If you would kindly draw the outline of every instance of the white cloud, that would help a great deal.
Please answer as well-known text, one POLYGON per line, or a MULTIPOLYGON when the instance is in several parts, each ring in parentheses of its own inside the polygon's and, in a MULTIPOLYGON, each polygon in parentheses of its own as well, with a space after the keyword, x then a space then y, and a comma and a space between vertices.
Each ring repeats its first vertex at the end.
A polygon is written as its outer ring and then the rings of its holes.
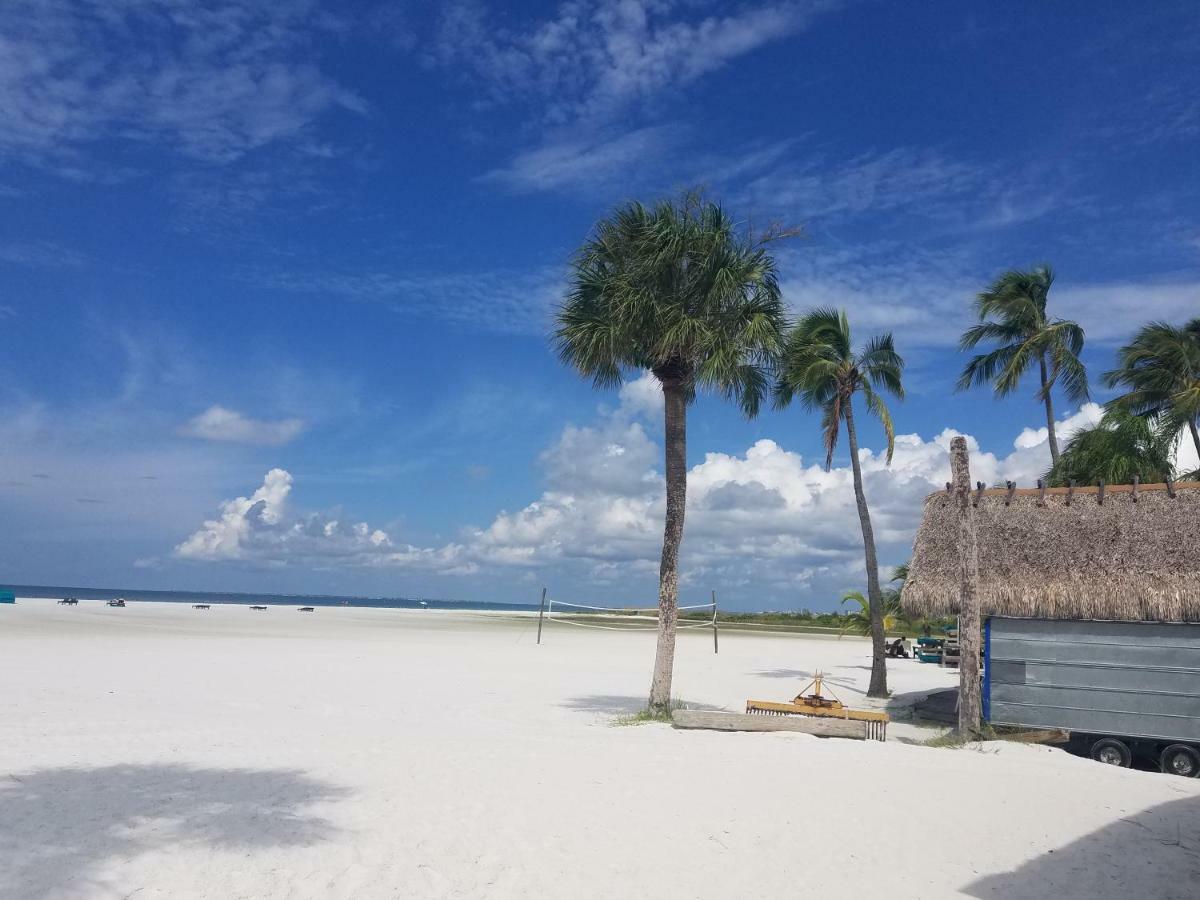
POLYGON ((302 565, 314 568, 372 566, 434 571, 444 574, 467 574, 476 567, 463 557, 462 547, 452 544, 436 550, 395 543, 387 533, 364 522, 346 523, 335 517, 318 513, 292 515, 287 502, 293 486, 292 475, 283 469, 271 469, 260 487, 249 497, 238 497, 220 504, 220 517, 204 521, 203 526, 175 547, 174 554, 179 559, 208 562, 235 561, 258 566, 302 565))
POLYGON ((214 441, 271 446, 283 445, 295 439, 306 427, 303 419, 291 418, 273 421, 250 418, 236 411, 215 404, 180 427, 180 433, 187 436, 214 441))
POLYGON ((33 242, 19 241, 0 243, 0 263, 45 268, 73 267, 80 265, 85 261, 81 254, 57 244, 46 241, 33 242))
POLYGON ((479 178, 480 182, 497 184, 519 193, 554 190, 585 192, 620 184, 628 191, 631 176, 640 171, 648 159, 658 157, 682 131, 677 126, 659 125, 634 130, 614 137, 579 137, 551 140, 535 148, 521 153, 507 166, 491 170, 479 178))
POLYGON ((249 273, 246 279, 260 285, 276 289, 343 298, 347 300, 378 303, 405 317, 435 317, 468 329, 510 334, 546 335, 552 321, 552 310, 562 295, 563 275, 562 269, 548 267, 529 271, 498 270, 445 274, 416 274, 396 271, 314 272, 295 271, 249 273))
MULTIPOLYGON (((637 597, 653 596, 661 541, 664 498, 660 446, 648 433, 642 419, 657 418, 653 378, 647 375, 623 386, 620 405, 588 426, 568 425, 540 458, 546 490, 520 510, 499 512, 487 526, 466 529, 458 541, 436 547, 397 545, 386 531, 324 514, 292 514, 286 506, 293 482, 287 471, 272 469, 256 493, 222 503, 221 511, 175 549, 180 559, 319 567, 392 566, 436 574, 481 574, 492 580, 534 577, 565 590, 637 597)), ((739 454, 709 453, 689 471, 687 519, 680 571, 685 591, 718 588, 741 605, 792 605, 824 602, 862 583, 864 562, 849 463, 825 471, 821 459, 810 460, 770 439, 761 439, 739 454)), ((950 480, 948 445, 957 432, 949 427, 930 439, 916 434, 897 435, 893 463, 887 466, 883 452, 864 447, 860 456, 881 562, 885 567, 907 560, 924 498, 950 480)), ((968 435, 972 479, 995 485, 1009 479, 1030 487, 1050 465, 1044 430, 1025 429, 1002 454, 984 450, 968 435)), ((1091 403, 1057 423, 1062 440, 1100 419, 1101 407, 1091 403)))
POLYGON ((554 16, 519 31, 496 23, 478 3, 454 3, 445 9, 440 37, 431 57, 440 64, 469 70, 492 103, 535 100, 550 123, 609 119, 632 104, 651 100, 666 91, 681 88, 770 42, 780 40, 807 27, 816 16, 839 5, 831 0, 748 4, 726 13, 696 14, 707 4, 674 0, 570 0, 559 5, 554 16))
POLYGON ((65 174, 87 171, 74 162, 87 145, 101 138, 142 141, 166 138, 186 155, 208 161, 226 162, 260 146, 300 133, 319 116, 336 107, 362 112, 362 101, 321 72, 311 60, 310 32, 335 26, 306 0, 282 0, 270 4, 225 0, 201 6, 170 0, 111 3, 106 0, 7 0, 0 9, 0 107, 5 110, 5 126, 0 132, 0 149, 36 165, 55 161, 65 174))
MULTIPOLYGON (((799 591, 827 592, 828 597, 861 581, 864 564, 849 464, 825 471, 819 459, 810 460, 765 438, 739 454, 710 453, 689 471, 687 520, 681 565, 685 585, 723 587, 756 600, 797 601, 799 591)), ((644 378, 622 390, 622 407, 603 415, 596 427, 567 427, 558 443, 542 456, 549 489, 522 510, 500 513, 488 527, 475 530, 464 541, 466 552, 482 566, 539 569, 547 579, 603 585, 621 584, 630 590, 652 591, 661 540, 664 486, 658 469, 659 447, 630 415, 650 412, 650 384, 644 378)), ((949 480, 949 442, 957 432, 949 428, 930 440, 914 434, 899 435, 891 467, 880 452, 863 449, 861 462, 882 562, 890 565, 907 559, 924 497, 949 480)), ((991 484, 1010 479, 1029 486, 1050 466, 1045 436, 1027 430, 1004 456, 981 450, 974 438, 969 438, 973 479, 991 484)), ((1100 407, 1090 404, 1058 424, 1064 440, 1076 429, 1099 420, 1100 407)))

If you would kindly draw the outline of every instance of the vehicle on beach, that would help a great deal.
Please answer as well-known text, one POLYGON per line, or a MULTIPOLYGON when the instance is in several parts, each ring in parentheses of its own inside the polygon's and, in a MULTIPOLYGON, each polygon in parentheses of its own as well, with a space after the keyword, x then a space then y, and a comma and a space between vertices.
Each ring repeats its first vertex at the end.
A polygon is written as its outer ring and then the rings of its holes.
POLYGON ((1070 733, 1068 749, 1107 764, 1129 767, 1136 762, 1159 767, 1163 772, 1188 777, 1200 776, 1200 624, 1049 620, 991 617, 984 624, 984 676, 982 696, 984 719, 994 725, 1057 729, 1070 733))
POLYGON ((1200 777, 1200 481, 1142 485, 1135 480, 1132 484, 1026 488, 986 489, 981 482, 963 498, 950 489, 927 497, 901 602, 908 612, 923 615, 962 613, 963 575, 961 523, 967 520, 979 535, 976 553, 978 614, 982 621, 982 680, 979 697, 983 721, 992 725, 1054 730, 1069 733, 1068 749, 1106 764, 1129 767, 1139 762, 1184 777, 1200 777))

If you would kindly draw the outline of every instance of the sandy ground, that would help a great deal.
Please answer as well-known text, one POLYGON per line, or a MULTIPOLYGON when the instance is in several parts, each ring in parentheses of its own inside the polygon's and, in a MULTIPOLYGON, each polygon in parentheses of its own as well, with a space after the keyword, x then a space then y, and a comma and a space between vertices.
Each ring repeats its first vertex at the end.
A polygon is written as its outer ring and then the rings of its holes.
MULTIPOLYGON (((613 719, 642 705, 651 667, 653 636, 549 626, 542 647, 535 646, 533 622, 417 611, 321 609, 309 616, 281 606, 260 613, 233 606, 202 612, 174 604, 56 606, 51 600, 0 606, 0 895, 6 898, 325 897, 761 897, 1190 898, 1200 896, 1200 782, 1102 766, 1055 750, 1002 743, 952 751, 904 744, 905 727, 894 725, 887 744, 819 739, 799 734, 738 734, 680 731, 658 724, 614 728, 613 719)), ((853 700, 866 683, 866 642, 725 633, 714 657, 708 632, 681 634, 675 693, 691 703, 739 709, 747 697, 787 699, 818 666, 853 700)), ((902 660, 891 667, 892 687, 902 694, 954 683, 948 672, 902 660)))

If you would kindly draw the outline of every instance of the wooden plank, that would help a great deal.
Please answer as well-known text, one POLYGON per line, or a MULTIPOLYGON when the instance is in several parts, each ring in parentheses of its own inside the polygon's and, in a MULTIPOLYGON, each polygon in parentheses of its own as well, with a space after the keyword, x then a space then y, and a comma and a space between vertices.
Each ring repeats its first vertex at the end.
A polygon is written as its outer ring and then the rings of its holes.
POLYGON ((852 720, 780 715, 756 715, 715 711, 689 710, 675 710, 672 720, 675 727, 733 731, 774 732, 800 732, 826 737, 840 737, 864 740, 866 736, 866 722, 852 720))
MULTIPOLYGON (((1139 484, 1136 488, 1131 484, 1116 485, 1112 484, 1106 486, 1105 490, 1107 494, 1119 494, 1128 493, 1142 495, 1147 491, 1157 491, 1200 488, 1200 482, 1174 482, 1170 484, 1165 483, 1139 484)), ((1017 497, 1032 496, 1060 496, 1071 494, 1078 496, 1082 494, 1090 495, 1099 493, 1099 486, 1085 486, 1077 485, 1073 487, 1016 488, 1012 495, 1017 497)), ((1010 500, 1008 488, 985 488, 982 492, 982 497, 1004 497, 1010 500)), ((946 491, 938 491, 938 495, 945 496, 946 491)))

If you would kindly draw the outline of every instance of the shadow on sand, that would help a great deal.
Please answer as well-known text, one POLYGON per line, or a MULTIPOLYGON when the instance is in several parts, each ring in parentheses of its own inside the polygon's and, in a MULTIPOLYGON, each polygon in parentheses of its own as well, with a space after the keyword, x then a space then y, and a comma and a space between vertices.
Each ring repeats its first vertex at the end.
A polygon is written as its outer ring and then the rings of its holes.
POLYGON ((309 847, 328 839, 336 831, 329 822, 307 811, 310 805, 345 798, 347 790, 315 780, 297 771, 193 768, 182 765, 121 765, 98 768, 57 768, 0 777, 0 897, 41 898, 67 893, 78 895, 104 892, 94 881, 97 871, 110 861, 128 859, 156 849, 192 845, 250 851, 279 846, 309 847))
POLYGON ((1158 900, 1195 900, 1200 882, 1200 794, 1166 803, 1122 819, 1025 864, 1012 872, 980 878, 961 889, 966 895, 984 900, 1042 900, 1049 897, 1084 897, 1095 900, 1128 900, 1132 898, 1154 898, 1158 900))
MULTIPOLYGON (((599 713, 611 715, 633 715, 647 708, 647 700, 646 696, 602 695, 587 695, 571 698, 560 704, 565 707, 583 712, 599 713)), ((714 711, 724 709, 720 707, 683 700, 678 702, 688 709, 707 710, 714 711)))

